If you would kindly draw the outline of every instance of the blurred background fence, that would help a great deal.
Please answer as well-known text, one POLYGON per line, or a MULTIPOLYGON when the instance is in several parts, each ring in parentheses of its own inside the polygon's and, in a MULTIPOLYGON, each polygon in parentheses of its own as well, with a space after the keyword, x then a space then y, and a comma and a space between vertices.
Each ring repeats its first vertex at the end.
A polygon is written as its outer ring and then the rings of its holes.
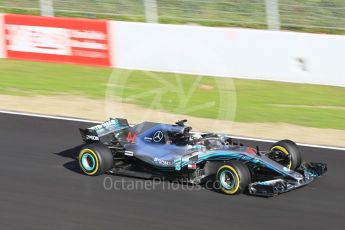
POLYGON ((279 30, 277 29, 321 33, 345 34, 345 0, 0 0, 0 12, 40 15, 111 19, 116 20, 165 23, 184 24, 197 24, 211 26, 225 26, 279 30))

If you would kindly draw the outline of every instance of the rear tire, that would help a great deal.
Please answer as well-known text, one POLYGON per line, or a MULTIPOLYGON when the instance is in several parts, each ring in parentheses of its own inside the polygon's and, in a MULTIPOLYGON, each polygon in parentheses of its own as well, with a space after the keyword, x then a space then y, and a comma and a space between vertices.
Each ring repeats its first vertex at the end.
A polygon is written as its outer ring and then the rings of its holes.
POLYGON ((113 156, 109 148, 103 144, 99 143, 95 143, 84 146, 81 151, 80 151, 78 160, 80 167, 85 174, 91 176, 97 176, 103 174, 109 170, 113 167, 113 156))
MULTIPOLYGON (((296 143, 290 140, 281 140, 273 145, 270 150, 273 151, 277 153, 287 157, 287 159, 281 163, 284 166, 292 170, 299 168, 302 162, 302 156, 298 146, 297 147, 296 143)), ((276 159, 271 155, 276 153, 271 153, 269 157, 274 160, 276 159)))
POLYGON ((229 195, 233 195, 237 194, 242 193, 246 190, 248 186, 251 181, 251 175, 249 170, 247 166, 243 163, 239 161, 231 161, 219 167, 218 172, 217 170, 216 178, 218 185, 220 191, 225 194, 229 195))

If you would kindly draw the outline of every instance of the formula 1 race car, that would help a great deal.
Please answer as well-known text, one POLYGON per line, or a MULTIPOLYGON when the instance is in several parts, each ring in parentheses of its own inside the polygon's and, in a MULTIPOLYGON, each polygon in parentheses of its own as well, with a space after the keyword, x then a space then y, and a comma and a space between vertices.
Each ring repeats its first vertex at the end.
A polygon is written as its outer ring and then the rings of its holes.
POLYGON ((328 170, 325 163, 302 163, 301 153, 297 145, 289 140, 283 140, 276 143, 267 151, 260 151, 258 147, 254 148, 241 146, 233 143, 232 139, 224 135, 211 133, 201 134, 191 133, 192 128, 185 125, 186 120, 178 121, 174 125, 150 122, 145 122, 130 127, 126 119, 116 118, 90 128, 79 130, 85 143, 78 155, 78 162, 83 172, 88 175, 95 176, 107 173, 147 179, 161 178, 171 180, 175 179, 194 184, 201 184, 210 179, 216 182, 218 191, 231 195, 242 193, 246 191, 250 194, 261 196, 271 196, 289 191, 308 184, 328 170))

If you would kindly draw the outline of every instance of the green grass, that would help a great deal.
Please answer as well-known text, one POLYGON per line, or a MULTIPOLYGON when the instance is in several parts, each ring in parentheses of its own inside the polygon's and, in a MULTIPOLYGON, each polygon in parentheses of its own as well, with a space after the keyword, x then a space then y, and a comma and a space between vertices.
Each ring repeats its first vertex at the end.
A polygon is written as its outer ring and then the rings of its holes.
POLYGON ((231 118, 231 113, 236 108, 234 120, 242 122, 283 122, 305 126, 325 128, 331 128, 345 130, 345 88, 337 87, 286 83, 267 81, 209 77, 197 77, 189 75, 178 75, 166 73, 120 70, 113 70, 106 68, 28 62, 9 60, 0 60, 0 94, 19 95, 79 95, 91 98, 102 99, 112 94, 106 94, 107 90, 117 97, 121 96, 125 102, 170 112, 208 118, 227 119, 231 118), (199 109, 194 106, 199 105, 205 105, 205 103, 212 103, 199 109))
POLYGON ((107 68, 85 67, 86 66, 66 65, 54 64, 30 62, 7 60, 0 60, 0 94, 21 95, 46 95, 67 94, 80 95, 95 98, 104 98, 107 81, 112 69, 107 68))

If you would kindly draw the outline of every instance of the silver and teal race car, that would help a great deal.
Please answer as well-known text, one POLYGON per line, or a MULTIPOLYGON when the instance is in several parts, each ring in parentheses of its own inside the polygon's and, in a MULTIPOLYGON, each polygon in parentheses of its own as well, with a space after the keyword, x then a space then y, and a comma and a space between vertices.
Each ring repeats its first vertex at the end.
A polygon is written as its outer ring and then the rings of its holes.
POLYGON ((78 161, 81 169, 86 175, 95 176, 107 173, 149 179, 160 178, 185 182, 195 184, 203 184, 213 180, 217 190, 226 194, 232 195, 246 192, 250 194, 261 196, 271 196, 289 191, 307 185, 327 171, 327 166, 323 163, 310 163, 302 162, 301 152, 296 144, 289 140, 283 140, 276 143, 267 151, 260 151, 258 147, 254 148, 236 144, 230 137, 224 135, 211 133, 202 134, 192 133, 192 128, 185 125, 186 120, 179 121, 174 124, 166 124, 150 122, 145 122, 130 127, 126 119, 116 118, 90 128, 80 130, 85 143, 79 152, 78 161))

